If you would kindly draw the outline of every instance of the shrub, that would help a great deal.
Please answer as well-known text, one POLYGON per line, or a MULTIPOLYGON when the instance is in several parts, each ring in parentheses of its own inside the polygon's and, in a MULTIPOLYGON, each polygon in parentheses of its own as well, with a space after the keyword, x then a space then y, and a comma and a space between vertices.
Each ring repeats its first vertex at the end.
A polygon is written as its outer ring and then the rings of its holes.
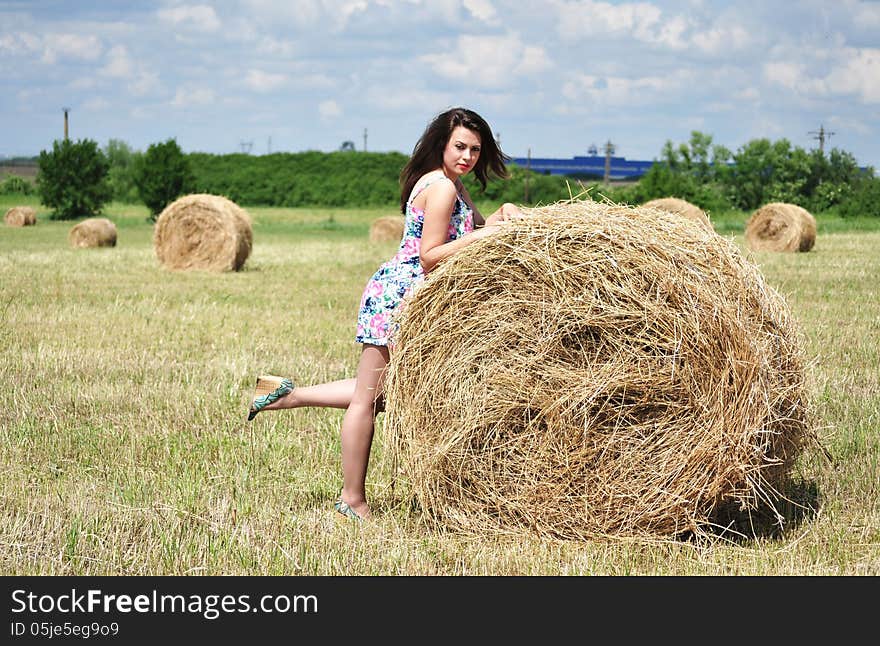
POLYGON ((0 194, 10 194, 31 195, 34 191, 33 184, 24 178, 14 175, 8 175, 0 184, 0 194))
POLYGON ((44 150, 40 152, 38 163, 37 187, 42 203, 52 209, 51 219, 69 219, 99 215, 104 205, 111 197, 111 191, 107 179, 109 165, 105 156, 94 141, 85 138, 76 142, 67 139, 54 141, 52 152, 44 150))
POLYGON ((847 195, 841 202, 839 208, 840 215, 844 217, 857 217, 861 216, 880 217, 880 178, 868 174, 855 183, 847 195))
POLYGON ((195 189, 195 181, 188 158, 184 155, 174 138, 164 142, 150 145, 143 156, 135 160, 135 182, 141 199, 150 211, 150 219, 154 221, 166 206, 182 195, 192 193, 195 189))

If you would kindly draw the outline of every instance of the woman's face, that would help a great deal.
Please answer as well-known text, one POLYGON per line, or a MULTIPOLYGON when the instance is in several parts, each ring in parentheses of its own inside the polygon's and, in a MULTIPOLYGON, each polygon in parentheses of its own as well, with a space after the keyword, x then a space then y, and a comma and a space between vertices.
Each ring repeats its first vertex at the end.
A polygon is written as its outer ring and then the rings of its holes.
POLYGON ((481 150, 481 139, 478 133, 458 125, 452 132, 444 150, 443 159, 444 172, 449 177, 461 177, 474 168, 479 158, 481 150))

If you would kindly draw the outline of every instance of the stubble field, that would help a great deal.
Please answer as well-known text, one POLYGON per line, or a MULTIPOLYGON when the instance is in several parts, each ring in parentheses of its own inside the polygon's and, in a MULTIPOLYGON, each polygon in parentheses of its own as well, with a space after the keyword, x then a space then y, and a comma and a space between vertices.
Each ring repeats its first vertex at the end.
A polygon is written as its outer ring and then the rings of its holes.
MULTIPOLYGON (((0 229, 0 562, 5 575, 221 575, 587 575, 877 575, 880 571, 880 416, 880 223, 820 217, 816 245, 810 253, 753 255, 768 281, 786 296, 807 340, 808 378, 812 414, 831 459, 817 452, 806 453, 797 465, 797 476, 813 494, 816 508, 791 520, 781 534, 747 541, 706 544, 617 541, 589 543, 554 542, 529 538, 472 538, 431 533, 420 524, 417 511, 402 504, 384 448, 380 414, 367 483, 375 518, 364 526, 339 521, 332 506, 341 486, 338 430, 343 411, 308 409, 264 413, 249 425, 244 418, 254 379, 259 373, 290 374, 299 384, 353 376, 359 352, 353 340, 356 308, 364 282, 397 244, 368 242, 369 222, 392 210, 247 209, 254 219, 254 250, 241 273, 169 272, 158 264, 152 246, 152 230, 143 207, 113 204, 104 211, 119 227, 116 248, 74 250, 66 241, 72 222, 52 222, 39 207, 37 226, 0 229)), ((743 248, 743 213, 715 219, 716 229, 743 248)), ((0 196, 0 211, 20 202, 0 196)))

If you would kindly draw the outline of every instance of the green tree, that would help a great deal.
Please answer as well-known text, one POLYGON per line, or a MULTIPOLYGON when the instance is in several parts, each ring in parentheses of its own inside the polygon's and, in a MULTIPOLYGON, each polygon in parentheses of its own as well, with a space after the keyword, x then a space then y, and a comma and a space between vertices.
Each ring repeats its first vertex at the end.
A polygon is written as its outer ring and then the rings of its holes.
POLYGON ((141 199, 150 211, 150 219, 155 221, 158 215, 166 206, 179 197, 195 191, 195 179, 188 159, 182 152, 174 138, 150 145, 144 155, 136 160, 134 175, 136 185, 141 199))
POLYGON ((108 182, 111 188, 113 200, 129 203, 137 202, 140 198, 135 180, 135 170, 137 158, 143 154, 132 150, 127 143, 121 140, 111 138, 103 150, 109 162, 108 182))
POLYGON ((67 139, 53 142, 53 151, 41 151, 38 160, 37 188, 42 203, 53 210, 51 217, 57 219, 70 219, 92 216, 100 214, 104 204, 111 198, 111 190, 107 180, 109 163, 95 141, 85 139, 74 142, 67 139))

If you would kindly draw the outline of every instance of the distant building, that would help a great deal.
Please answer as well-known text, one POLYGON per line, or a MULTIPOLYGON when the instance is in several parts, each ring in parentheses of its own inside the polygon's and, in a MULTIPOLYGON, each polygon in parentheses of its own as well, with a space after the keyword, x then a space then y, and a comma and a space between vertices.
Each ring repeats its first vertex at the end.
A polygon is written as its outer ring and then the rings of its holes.
MULTIPOLYGON (((605 173, 605 157, 597 155, 589 156, 576 156, 570 159, 540 158, 513 157, 512 162, 523 168, 528 168, 533 172, 544 174, 557 175, 586 176, 602 179, 605 173)), ((613 180, 634 179, 643 176, 655 161, 644 161, 628 160, 623 157, 610 156, 610 163, 609 178, 613 180)))

